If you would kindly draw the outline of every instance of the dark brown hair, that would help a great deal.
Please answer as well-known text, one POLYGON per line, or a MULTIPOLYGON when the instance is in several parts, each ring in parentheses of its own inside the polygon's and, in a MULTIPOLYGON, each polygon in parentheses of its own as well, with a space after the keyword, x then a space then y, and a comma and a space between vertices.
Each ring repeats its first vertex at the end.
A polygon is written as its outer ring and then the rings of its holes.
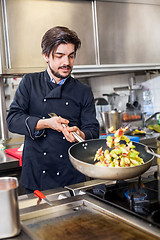
POLYGON ((75 48, 75 52, 79 49, 81 45, 81 41, 78 37, 78 36, 75 32, 71 30, 66 27, 58 26, 57 26, 48 30, 44 35, 42 39, 41 46, 42 50, 42 54, 46 54, 49 58, 49 56, 52 51, 52 55, 53 55, 56 48, 61 44, 65 44, 70 43, 74 44, 75 48))

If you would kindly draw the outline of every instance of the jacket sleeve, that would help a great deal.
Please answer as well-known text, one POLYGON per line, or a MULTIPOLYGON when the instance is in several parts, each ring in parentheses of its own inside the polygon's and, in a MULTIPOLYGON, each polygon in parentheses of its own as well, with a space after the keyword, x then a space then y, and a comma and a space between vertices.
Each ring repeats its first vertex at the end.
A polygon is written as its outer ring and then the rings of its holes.
POLYGON ((84 92, 83 99, 83 106, 81 110, 81 129, 85 134, 85 139, 94 139, 99 138, 99 124, 97 118, 96 120, 95 104, 93 94, 90 88, 88 88, 88 91, 84 92))
POLYGON ((34 139, 38 137, 43 134, 44 131, 40 131, 39 135, 35 134, 35 127, 40 118, 35 116, 30 116, 29 113, 30 93, 31 93, 30 88, 30 82, 28 78, 27 80, 27 75, 25 75, 22 79, 19 85, 15 94, 13 102, 12 102, 6 119, 8 128, 9 131, 15 133, 28 136, 34 139))

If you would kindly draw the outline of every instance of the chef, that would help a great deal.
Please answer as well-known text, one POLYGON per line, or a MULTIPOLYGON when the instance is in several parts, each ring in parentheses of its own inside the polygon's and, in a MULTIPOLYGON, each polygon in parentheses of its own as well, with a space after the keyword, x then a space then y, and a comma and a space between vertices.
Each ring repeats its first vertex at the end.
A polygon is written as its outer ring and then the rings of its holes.
POLYGON ((80 135, 84 140, 98 138, 99 136, 99 125, 96 119, 93 94, 90 87, 71 77, 71 73, 76 55, 77 49, 81 47, 81 42, 76 33, 66 27, 58 26, 50 29, 44 34, 41 44, 42 52, 44 59, 48 66, 46 71, 26 74, 22 79, 18 87, 13 101, 11 104, 7 118, 7 123, 9 131, 19 134, 25 135, 23 154, 23 158, 21 182, 25 189, 26 193, 30 193, 37 189, 44 190, 60 187, 85 181, 85 176, 76 170, 72 165, 69 159, 68 152, 69 147, 73 145, 76 141, 72 133, 74 131, 80 135), (55 113, 57 116, 50 118, 48 113, 55 113))

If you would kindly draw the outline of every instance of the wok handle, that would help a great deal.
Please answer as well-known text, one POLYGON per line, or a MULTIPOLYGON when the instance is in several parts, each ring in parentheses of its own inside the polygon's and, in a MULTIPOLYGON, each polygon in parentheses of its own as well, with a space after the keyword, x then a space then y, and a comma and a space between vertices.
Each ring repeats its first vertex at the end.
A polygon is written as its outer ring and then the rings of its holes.
POLYGON ((160 158, 160 155, 153 152, 149 150, 148 146, 145 146, 145 148, 146 152, 158 158, 160 158))
MULTIPOLYGON (((72 133, 75 138, 78 142, 83 142, 84 140, 80 135, 73 131, 72 133)), ((54 113, 49 113, 48 115, 51 117, 58 116, 54 113)), ((67 126, 67 124, 62 124, 62 126, 67 126)))
POLYGON ((72 133, 74 137, 75 137, 78 142, 83 142, 84 140, 80 135, 73 131, 72 133))

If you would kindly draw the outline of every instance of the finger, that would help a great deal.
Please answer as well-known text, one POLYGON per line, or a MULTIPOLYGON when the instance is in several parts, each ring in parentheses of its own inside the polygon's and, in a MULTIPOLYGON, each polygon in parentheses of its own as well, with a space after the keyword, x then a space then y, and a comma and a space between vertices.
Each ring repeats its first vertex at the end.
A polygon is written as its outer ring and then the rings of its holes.
POLYGON ((71 142, 75 142, 75 139, 71 132, 68 132, 67 127, 64 127, 62 131, 62 132, 64 135, 67 141, 71 142))
POLYGON ((68 127, 68 131, 71 132, 77 132, 79 130, 78 127, 74 126, 72 127, 68 127))
POLYGON ((60 117, 58 120, 59 123, 63 124, 67 124, 68 126, 69 122, 67 119, 65 119, 60 117))

